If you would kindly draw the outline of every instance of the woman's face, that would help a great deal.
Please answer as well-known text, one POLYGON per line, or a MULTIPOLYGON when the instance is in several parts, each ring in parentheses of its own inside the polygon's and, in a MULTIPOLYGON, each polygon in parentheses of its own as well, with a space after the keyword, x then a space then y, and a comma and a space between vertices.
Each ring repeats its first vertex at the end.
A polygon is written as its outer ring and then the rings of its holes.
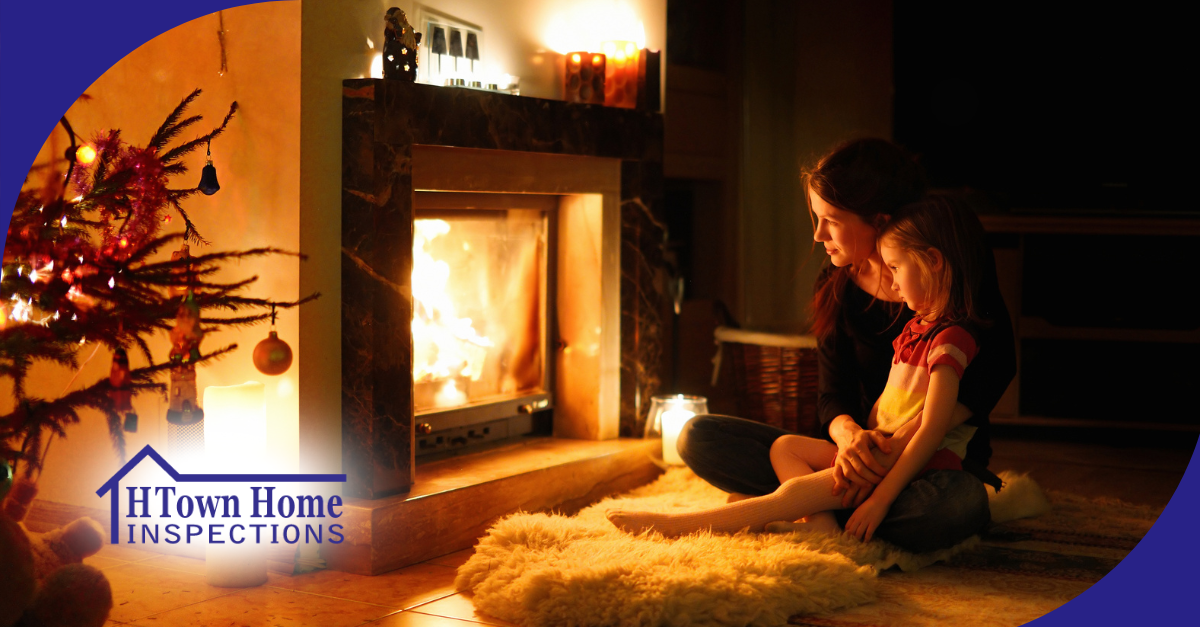
POLYGON ((856 214, 836 208, 827 202, 814 191, 809 188, 808 192, 811 208, 817 223, 814 235, 814 240, 823 244, 834 266, 842 267, 865 261, 875 251, 877 230, 865 222, 856 214))

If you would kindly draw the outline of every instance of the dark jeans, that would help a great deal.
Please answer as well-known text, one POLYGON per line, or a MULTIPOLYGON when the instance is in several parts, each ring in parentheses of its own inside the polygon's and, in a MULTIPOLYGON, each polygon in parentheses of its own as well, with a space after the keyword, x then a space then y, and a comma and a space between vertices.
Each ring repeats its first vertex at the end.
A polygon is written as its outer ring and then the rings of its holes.
MULTIPOLYGON (((876 532, 877 536, 911 552, 927 552, 950 547, 981 531, 991 521, 987 493, 982 482, 969 472, 954 470, 934 470, 915 480, 901 492, 876 532)), ((777 438, 790 432, 769 425, 728 416, 702 415, 693 418, 684 426, 678 441, 678 450, 682 458, 697 475, 723 491, 758 496, 774 492, 780 485, 769 458, 770 448, 777 438)), ((834 512, 839 524, 844 525, 854 510, 845 508, 834 512)))

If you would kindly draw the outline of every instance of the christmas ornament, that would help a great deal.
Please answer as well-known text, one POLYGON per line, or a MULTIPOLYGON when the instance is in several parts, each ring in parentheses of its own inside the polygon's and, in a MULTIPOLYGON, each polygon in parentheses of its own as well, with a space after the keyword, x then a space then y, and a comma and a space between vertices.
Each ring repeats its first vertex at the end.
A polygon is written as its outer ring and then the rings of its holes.
POLYGON ((202 177, 200 182, 197 187, 200 191, 206 195, 214 195, 220 188, 217 178, 216 171, 211 158, 211 142, 208 143, 207 156, 206 164, 202 171, 202 177))
MULTIPOLYGON (((192 266, 189 262, 185 268, 172 271, 177 276, 186 276, 185 285, 173 285, 168 287, 168 295, 173 298, 183 296, 187 293, 188 287, 192 282, 192 266)), ((171 259, 173 261, 185 260, 190 259, 190 249, 186 241, 179 250, 172 252, 171 259)))
POLYGON ((418 62, 417 50, 421 40, 421 33, 416 32, 408 21, 404 11, 396 7, 392 7, 386 12, 383 54, 383 73, 385 79, 403 80, 409 82, 415 82, 418 62))
POLYGON ((14 480, 14 470, 12 465, 6 460, 0 460, 0 501, 3 501, 5 497, 11 488, 14 480))
POLYGON ((199 344, 205 332, 200 328, 200 310, 193 293, 188 292, 178 310, 175 325, 170 333, 172 348, 169 354, 169 359, 172 366, 170 373, 170 403, 167 415, 168 422, 175 425, 189 425, 197 423, 203 419, 203 410, 197 406, 197 397, 195 363, 200 357, 199 344))
POLYGON ((109 381, 112 388, 109 395, 113 402, 114 410, 118 415, 124 414, 124 422, 123 427, 126 432, 136 432, 138 419, 131 402, 132 397, 129 361, 127 353, 124 348, 118 348, 114 351, 112 365, 110 371, 109 381))
POLYGON ((290 346, 284 341, 278 338, 275 328, 275 322, 276 314, 274 305, 272 305, 271 326, 268 337, 260 342, 255 348, 253 354, 253 363, 259 371, 268 375, 279 375, 287 371, 292 363, 293 355, 290 346))

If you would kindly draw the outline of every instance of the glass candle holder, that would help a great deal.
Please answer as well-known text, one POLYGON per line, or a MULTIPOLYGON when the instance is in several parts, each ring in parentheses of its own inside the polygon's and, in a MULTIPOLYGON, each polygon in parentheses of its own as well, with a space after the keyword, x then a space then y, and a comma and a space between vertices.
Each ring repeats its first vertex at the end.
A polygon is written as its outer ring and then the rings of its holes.
POLYGON ((684 425, 694 416, 707 413, 707 401, 705 397, 678 394, 674 395, 661 395, 652 397, 650 410, 645 429, 645 438, 662 437, 663 458, 666 463, 674 465, 683 465, 684 463, 677 450, 678 437, 684 425))

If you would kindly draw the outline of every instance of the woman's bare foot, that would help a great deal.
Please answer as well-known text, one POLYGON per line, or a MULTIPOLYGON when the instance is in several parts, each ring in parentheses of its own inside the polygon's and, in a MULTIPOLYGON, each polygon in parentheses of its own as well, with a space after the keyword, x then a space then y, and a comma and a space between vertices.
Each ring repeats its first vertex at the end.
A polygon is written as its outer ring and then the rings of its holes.
POLYGON ((649 530, 655 530, 668 537, 681 535, 687 531, 680 528, 672 515, 638 511, 608 510, 605 517, 614 525, 627 533, 636 534, 649 530))
POLYGON ((794 522, 778 521, 768 523, 765 527, 765 531, 769 533, 788 533, 799 531, 817 532, 835 535, 839 534, 843 531, 832 514, 828 512, 822 512, 794 522))

